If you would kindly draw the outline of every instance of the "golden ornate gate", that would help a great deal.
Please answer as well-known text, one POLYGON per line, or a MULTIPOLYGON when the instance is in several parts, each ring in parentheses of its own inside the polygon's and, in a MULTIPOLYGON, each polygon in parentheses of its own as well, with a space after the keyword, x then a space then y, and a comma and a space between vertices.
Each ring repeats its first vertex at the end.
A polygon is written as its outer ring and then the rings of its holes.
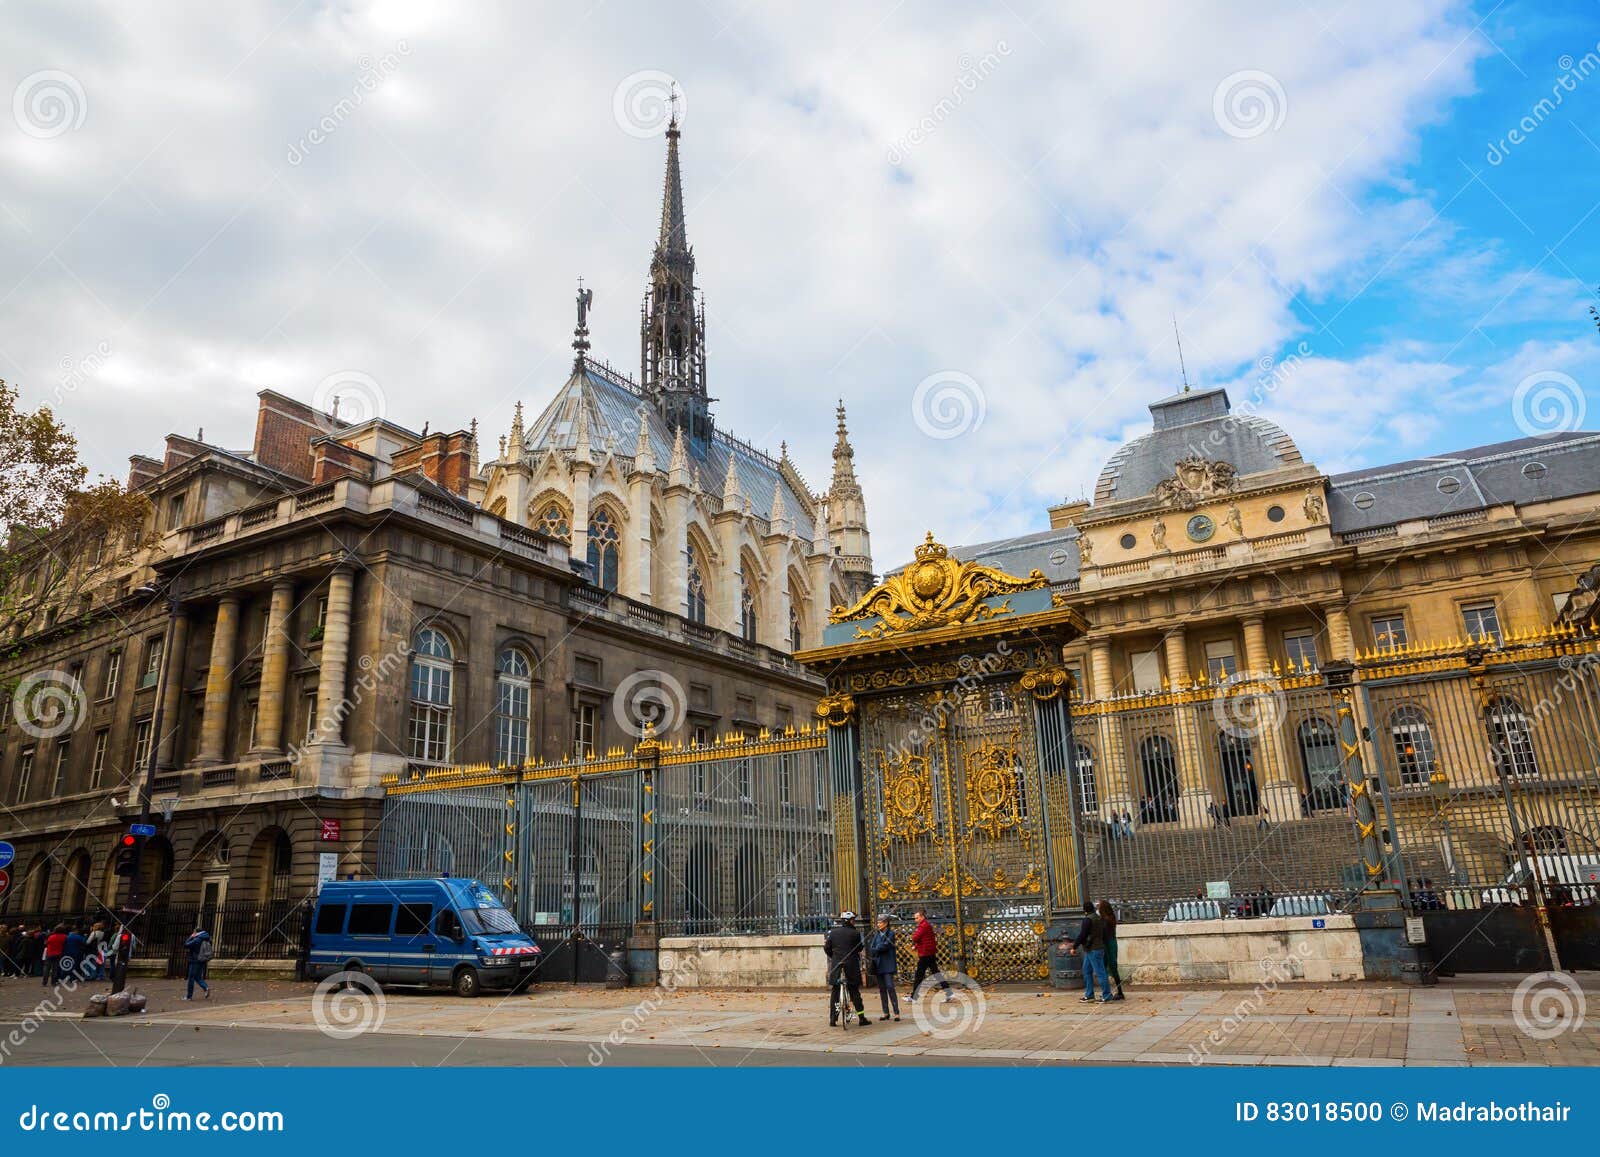
POLYGON ((925 909, 940 934, 942 963, 984 980, 1038 980, 1046 975, 1042 939, 1050 913, 1076 903, 1079 873, 1072 826, 1071 745, 1061 648, 1085 628, 1077 613, 1055 604, 1040 573, 1021 578, 950 557, 930 536, 913 565, 848 608, 836 608, 822 649, 799 656, 828 677, 830 694, 818 708, 831 729, 830 755, 835 779, 836 817, 855 816, 854 831, 838 831, 837 896, 858 896, 861 910, 908 920, 917 908, 925 909))

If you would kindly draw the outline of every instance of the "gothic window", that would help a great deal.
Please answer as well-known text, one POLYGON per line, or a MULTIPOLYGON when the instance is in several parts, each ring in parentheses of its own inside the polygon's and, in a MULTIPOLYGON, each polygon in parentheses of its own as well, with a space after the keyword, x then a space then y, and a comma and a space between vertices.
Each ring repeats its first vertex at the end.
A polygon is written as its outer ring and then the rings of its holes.
POLYGON ((688 618, 693 622, 704 625, 706 621, 707 603, 705 582, 699 552, 691 548, 689 555, 689 565, 687 577, 687 608, 688 618))
POLYGON ((741 568, 740 581, 741 635, 746 641, 754 643, 757 637, 757 609, 755 599, 745 570, 741 568))
POLYGON ((588 531, 588 560, 592 573, 593 581, 608 591, 618 590, 619 552, 620 537, 616 524, 608 511, 602 509, 594 514, 590 521, 588 531))
POLYGON ((410 714, 409 737, 412 758, 432 762, 446 762, 450 759, 453 698, 453 653, 451 645, 444 633, 434 628, 424 628, 417 633, 414 643, 410 674, 410 714))
POLYGON ((501 766, 517 766, 527 762, 531 721, 531 665, 526 655, 519 649, 513 647, 502 650, 497 660, 496 679, 496 763, 501 766))
POLYGON ((542 511, 538 520, 538 528, 542 533, 562 541, 570 542, 571 533, 570 522, 566 514, 558 504, 551 502, 542 511))

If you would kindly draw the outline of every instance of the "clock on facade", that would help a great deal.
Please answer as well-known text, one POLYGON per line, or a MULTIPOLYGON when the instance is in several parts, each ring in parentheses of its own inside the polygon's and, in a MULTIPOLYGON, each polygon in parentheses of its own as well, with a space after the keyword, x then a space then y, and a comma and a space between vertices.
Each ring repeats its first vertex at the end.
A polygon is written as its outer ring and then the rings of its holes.
POLYGON ((1206 515, 1200 514, 1193 517, 1187 522, 1187 533, 1191 540, 1198 542, 1203 542, 1209 540, 1215 532, 1215 525, 1212 519, 1206 515))

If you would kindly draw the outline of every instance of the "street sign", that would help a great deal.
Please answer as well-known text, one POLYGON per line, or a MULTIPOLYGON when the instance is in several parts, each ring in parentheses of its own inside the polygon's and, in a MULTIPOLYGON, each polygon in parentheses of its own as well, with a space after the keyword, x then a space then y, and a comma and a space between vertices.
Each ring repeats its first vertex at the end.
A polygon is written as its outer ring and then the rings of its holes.
POLYGON ((323 884, 337 879, 337 871, 339 855, 335 852, 321 852, 319 856, 318 886, 316 890, 320 893, 323 884))
POLYGON ((6 871, 0 868, 0 896, 2 896, 8 891, 10 883, 10 874, 6 871))
POLYGON ((1323 929, 1326 927, 1326 923, 1325 919, 1317 918, 1312 920, 1312 929, 1323 929))
POLYGON ((138 837, 154 837, 157 833, 157 826, 148 824, 132 824, 129 829, 131 834, 138 837))
POLYGON ((10 844, 6 842, 0 842, 0 868, 4 868, 8 867, 13 863, 15 855, 14 847, 10 844))
POLYGON ((338 841, 342 839, 342 821, 338 819, 323 819, 321 823, 320 839, 327 842, 338 841))

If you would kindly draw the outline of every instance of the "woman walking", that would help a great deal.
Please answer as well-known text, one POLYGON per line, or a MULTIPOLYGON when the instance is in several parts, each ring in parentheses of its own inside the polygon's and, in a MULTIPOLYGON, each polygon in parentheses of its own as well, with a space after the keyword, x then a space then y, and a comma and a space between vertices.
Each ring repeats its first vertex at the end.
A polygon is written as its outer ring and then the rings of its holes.
POLYGON ((1117 937, 1116 939, 1117 921, 1115 910, 1107 900, 1101 900, 1098 905, 1098 913, 1104 923, 1106 944, 1105 953, 1106 968, 1110 978, 1115 983, 1115 993, 1110 999, 1114 1001, 1124 1001, 1123 985, 1118 966, 1117 937))
POLYGON ((891 927, 889 915, 880 915, 877 920, 876 930, 869 945, 869 957, 881 1000, 884 1018, 892 1016, 895 1021, 900 1021, 900 1010, 895 983, 897 967, 895 935, 891 927))
POLYGON ((210 996, 210 989, 205 977, 207 966, 214 953, 213 946, 209 933, 198 926, 185 943, 187 954, 187 993, 182 999, 192 1001, 196 984, 203 992, 207 1000, 210 996))

